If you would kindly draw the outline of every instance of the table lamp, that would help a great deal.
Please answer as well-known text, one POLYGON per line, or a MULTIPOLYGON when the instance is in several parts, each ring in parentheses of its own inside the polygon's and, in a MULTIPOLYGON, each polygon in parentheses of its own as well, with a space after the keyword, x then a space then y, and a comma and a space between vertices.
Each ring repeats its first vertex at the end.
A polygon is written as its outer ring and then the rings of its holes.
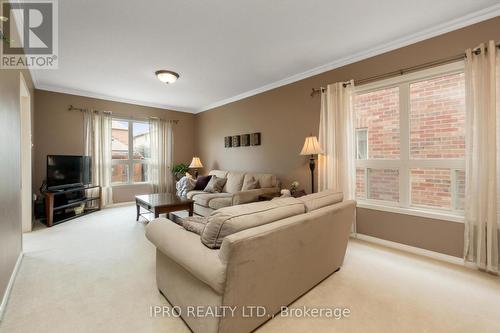
POLYGON ((319 154, 323 154, 323 151, 319 144, 318 140, 316 136, 310 136, 305 138, 304 146, 303 147, 301 153, 300 151, 300 155, 310 155, 309 166, 311 173, 311 183, 312 193, 314 193, 314 181, 315 159, 315 155, 319 154))
POLYGON ((190 166, 189 164, 189 168, 194 169, 195 171, 194 175, 196 179, 198 176, 198 170, 196 169, 203 168, 203 166, 199 157, 195 156, 196 157, 193 157, 190 166))

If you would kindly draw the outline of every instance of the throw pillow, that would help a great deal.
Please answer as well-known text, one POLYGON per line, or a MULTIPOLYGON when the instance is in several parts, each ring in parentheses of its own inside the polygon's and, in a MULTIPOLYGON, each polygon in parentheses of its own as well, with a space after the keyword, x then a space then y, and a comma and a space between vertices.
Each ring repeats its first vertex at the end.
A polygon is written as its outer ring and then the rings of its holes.
POLYGON ((243 191, 251 190, 260 188, 259 187, 259 181, 257 180, 253 177, 252 177, 248 179, 247 178, 243 185, 242 190, 243 191))
POLYGON ((227 180, 226 178, 221 178, 214 176, 212 176, 212 177, 203 191, 213 193, 218 193, 222 192, 222 190, 227 180))
POLYGON ((176 183, 177 196, 181 197, 186 196, 188 192, 192 190, 195 186, 196 182, 192 177, 184 176, 176 183))
POLYGON ((193 232, 199 235, 201 235, 202 232, 205 226, 208 221, 208 217, 194 216, 189 216, 191 217, 186 217, 181 219, 182 225, 187 231, 193 232))
POLYGON ((203 191, 209 182, 212 177, 213 176, 210 175, 206 176, 199 176, 196 181, 195 188, 194 186, 193 190, 203 191))

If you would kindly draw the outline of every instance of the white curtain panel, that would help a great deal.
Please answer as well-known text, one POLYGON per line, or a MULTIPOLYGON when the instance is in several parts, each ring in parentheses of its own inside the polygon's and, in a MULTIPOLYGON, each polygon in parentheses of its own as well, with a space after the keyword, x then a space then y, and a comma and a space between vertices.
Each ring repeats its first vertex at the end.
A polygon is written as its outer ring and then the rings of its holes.
POLYGON ((148 171, 148 179, 152 184, 155 193, 173 193, 174 188, 173 183, 173 177, 171 172, 173 160, 173 131, 171 122, 160 119, 150 119, 150 128, 151 162, 148 171))
POLYGON ((102 194, 101 202, 104 208, 113 203, 112 196, 111 178, 112 138, 111 130, 112 126, 112 117, 110 112, 100 112, 93 110, 84 110, 84 151, 85 155, 90 156, 92 160, 92 179, 94 185, 100 185, 102 189, 102 194))
POLYGON ((466 50, 466 101, 467 105, 466 126, 466 179, 464 256, 465 260, 473 264, 479 269, 498 274, 499 270, 499 243, 498 239, 500 199, 500 68, 500 55, 493 40, 486 44, 480 45, 477 53, 470 49, 466 50))
POLYGON ((343 192, 345 199, 354 199, 355 193, 355 171, 354 148, 353 99, 354 82, 351 80, 351 84, 344 86, 344 83, 336 83, 328 85, 326 89, 321 95, 321 104, 319 138, 319 142, 325 153, 318 156, 318 184, 319 190, 331 189, 343 192))

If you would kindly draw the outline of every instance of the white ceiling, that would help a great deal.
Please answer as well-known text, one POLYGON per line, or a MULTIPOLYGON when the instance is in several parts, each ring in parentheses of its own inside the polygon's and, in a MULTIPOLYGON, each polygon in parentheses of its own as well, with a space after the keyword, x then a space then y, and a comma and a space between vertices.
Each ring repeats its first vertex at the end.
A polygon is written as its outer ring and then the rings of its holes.
POLYGON ((147 1, 101 0, 59 0, 59 70, 33 71, 36 88, 191 112, 199 112, 337 67, 477 22, 500 15, 500 0, 351 0, 347 1, 329 0, 151 0, 147 1), (155 79, 154 72, 159 69, 173 70, 180 73, 180 78, 174 85, 166 85, 155 79))

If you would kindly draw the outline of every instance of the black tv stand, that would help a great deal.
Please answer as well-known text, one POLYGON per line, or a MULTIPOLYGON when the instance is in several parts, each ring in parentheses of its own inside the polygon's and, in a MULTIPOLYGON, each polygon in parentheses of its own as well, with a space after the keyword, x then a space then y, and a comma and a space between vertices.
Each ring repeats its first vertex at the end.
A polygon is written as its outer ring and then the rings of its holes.
POLYGON ((48 227, 97 211, 101 209, 101 198, 102 190, 100 186, 80 186, 78 187, 49 191, 45 193, 45 205, 46 217, 45 221, 42 220, 48 227))

